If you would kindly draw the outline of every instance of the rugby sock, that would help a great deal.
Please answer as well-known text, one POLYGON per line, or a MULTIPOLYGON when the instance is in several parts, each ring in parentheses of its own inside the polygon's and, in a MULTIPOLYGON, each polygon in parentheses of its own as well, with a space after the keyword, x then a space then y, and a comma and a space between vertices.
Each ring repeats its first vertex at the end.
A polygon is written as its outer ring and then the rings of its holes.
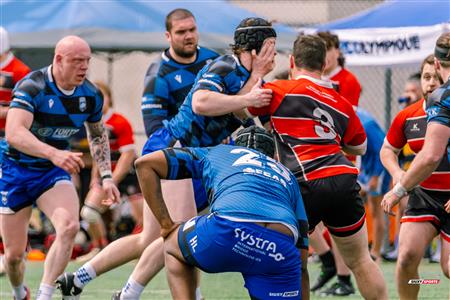
POLYGON ((200 287, 197 287, 195 293, 195 298, 196 300, 200 300, 204 299, 202 295, 200 287))
MULTIPOLYGON (((55 287, 54 286, 43 283, 41 283, 38 291, 37 294, 36 300, 51 300, 52 298, 53 293, 55 289, 55 287)), ((24 298, 20 298, 18 299, 22 299, 24 298)))
POLYGON ((25 298, 26 294, 26 290, 24 285, 23 283, 18 286, 13 286, 13 292, 15 299, 21 299, 25 298))
POLYGON ((338 281, 344 282, 345 283, 349 285, 351 284, 350 278, 351 280, 351 275, 337 275, 338 281))
POLYGON ((335 261, 332 253, 330 249, 329 251, 328 251, 321 255, 319 255, 319 257, 324 267, 329 268, 334 268, 335 266, 335 261))
POLYGON ((89 262, 88 262, 78 269, 75 274, 74 279, 74 283, 78 288, 83 289, 85 285, 87 285, 90 281, 94 279, 97 275, 95 270, 89 262))
POLYGON ((136 300, 140 299, 141 294, 143 291, 145 287, 136 281, 130 276, 126 284, 122 290, 120 299, 127 300, 136 300))

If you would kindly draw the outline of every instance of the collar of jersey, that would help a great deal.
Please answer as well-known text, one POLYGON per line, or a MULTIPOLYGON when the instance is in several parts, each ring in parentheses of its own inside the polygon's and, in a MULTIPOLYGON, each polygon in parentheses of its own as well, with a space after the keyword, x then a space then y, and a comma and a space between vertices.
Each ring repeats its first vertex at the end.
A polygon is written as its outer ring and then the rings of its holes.
POLYGON ((49 82, 50 82, 54 83, 57 89, 63 94, 67 96, 70 96, 74 94, 76 88, 75 88, 71 90, 66 90, 60 87, 54 80, 52 73, 52 65, 49 65, 48 70, 47 68, 47 73, 49 82))
POLYGON ((329 79, 333 77, 337 74, 342 70, 342 67, 338 65, 338 66, 327 75, 323 75, 322 78, 325 79, 329 79))
POLYGON ((301 75, 296 78, 295 79, 295 80, 304 79, 308 80, 318 85, 328 88, 333 88, 331 81, 327 80, 323 80, 311 77, 312 76, 305 75, 301 75))

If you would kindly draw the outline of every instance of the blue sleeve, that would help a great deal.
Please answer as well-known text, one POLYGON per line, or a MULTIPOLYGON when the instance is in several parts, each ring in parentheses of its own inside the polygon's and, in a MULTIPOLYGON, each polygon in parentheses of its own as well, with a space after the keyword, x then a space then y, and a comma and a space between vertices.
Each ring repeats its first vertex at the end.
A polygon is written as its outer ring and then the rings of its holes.
POLYGON ((18 108, 26 110, 32 113, 34 113, 36 107, 38 106, 36 102, 38 98, 37 95, 39 95, 42 89, 38 85, 38 84, 29 78, 26 78, 18 82, 18 83, 13 90, 12 95, 12 99, 10 103, 10 108, 18 108))
POLYGON ((145 77, 144 86, 144 90, 142 98, 141 108, 145 130, 147 137, 151 135, 154 131, 163 126, 162 121, 168 118, 169 87, 164 78, 158 76, 158 74, 160 63, 153 63, 149 68, 145 77))
POLYGON ((235 68, 231 65, 225 61, 219 59, 212 62, 204 67, 200 72, 194 84, 193 91, 202 90, 207 90, 215 92, 223 93, 227 93, 228 89, 227 84, 225 77, 235 68))
POLYGON ((205 149, 195 148, 168 148, 163 151, 167 161, 168 168, 167 179, 175 180, 188 178, 201 179, 203 171, 203 161, 202 159, 205 155, 205 149))
POLYGON ((89 116, 90 117, 86 120, 91 123, 95 123, 100 121, 102 117, 103 101, 103 95, 100 93, 102 92, 97 92, 95 96, 95 107, 94 112, 89 116))
POLYGON ((428 122, 436 122, 446 126, 450 127, 450 81, 447 81, 445 84, 438 88, 428 97, 427 102, 427 106, 426 111, 428 119, 428 122))
POLYGON ((373 176, 380 176, 384 169, 384 168, 381 162, 379 154, 384 141, 385 134, 384 133, 375 122, 370 122, 365 130, 367 137, 367 150, 365 156, 369 159, 373 160, 371 165, 373 169, 371 170, 365 170, 373 176))

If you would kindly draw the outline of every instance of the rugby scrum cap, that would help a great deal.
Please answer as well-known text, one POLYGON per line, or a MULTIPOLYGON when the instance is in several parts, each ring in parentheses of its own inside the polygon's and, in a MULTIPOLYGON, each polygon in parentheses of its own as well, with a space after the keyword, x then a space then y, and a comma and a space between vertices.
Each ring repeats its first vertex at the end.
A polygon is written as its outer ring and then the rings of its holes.
POLYGON ((277 36, 275 31, 272 26, 271 23, 261 18, 251 17, 252 18, 247 18, 241 21, 237 27, 234 34, 234 43, 236 43, 232 46, 236 49, 239 48, 248 51, 255 49, 258 54, 261 49, 265 39, 277 36))
POLYGON ((254 149, 270 157, 273 157, 275 152, 275 143, 273 135, 267 131, 263 128, 254 125, 249 127, 242 129, 238 132, 234 142, 236 146, 240 146, 249 148, 254 149))
POLYGON ((4 27, 0 27, 0 55, 5 53, 10 50, 10 45, 8 33, 5 29, 4 27))

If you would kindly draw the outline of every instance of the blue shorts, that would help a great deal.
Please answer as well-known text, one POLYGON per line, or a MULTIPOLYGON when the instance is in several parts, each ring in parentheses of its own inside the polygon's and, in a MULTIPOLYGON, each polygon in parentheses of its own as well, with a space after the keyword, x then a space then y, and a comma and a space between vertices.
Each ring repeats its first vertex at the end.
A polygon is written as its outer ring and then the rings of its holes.
POLYGON ((247 288, 251 297, 259 299, 301 299, 301 261, 299 249, 295 247, 293 238, 273 230, 265 228, 253 223, 237 222, 222 218, 213 213, 208 215, 194 217, 181 225, 178 234, 178 243, 185 259, 189 264, 194 265, 208 273, 229 272, 240 272, 243 276, 247 288))
POLYGON ((67 181, 71 182, 71 178, 69 174, 59 167, 55 167, 45 170, 34 170, 23 167, 8 159, 4 158, 1 162, 0 191, 1 196, 0 207, 0 214, 12 214, 20 210, 25 207, 33 205, 38 198, 45 192, 55 186, 58 182, 67 181))
MULTIPOLYGON (((161 127, 154 132, 148 139, 144 146, 142 151, 142 155, 144 155, 171 147, 173 147, 177 141, 176 139, 172 137, 170 133, 166 127, 161 127)), ((202 211, 204 208, 208 207, 208 200, 206 191, 202 183, 202 179, 192 179, 195 198, 196 207, 198 212, 202 211)))
POLYGON ((381 196, 387 193, 390 189, 391 177, 389 173, 385 170, 380 174, 378 181, 378 185, 375 190, 370 190, 369 191, 368 184, 371 178, 367 175, 363 173, 360 173, 358 177, 358 181, 360 184, 363 190, 368 191, 366 192, 372 196, 381 196))

